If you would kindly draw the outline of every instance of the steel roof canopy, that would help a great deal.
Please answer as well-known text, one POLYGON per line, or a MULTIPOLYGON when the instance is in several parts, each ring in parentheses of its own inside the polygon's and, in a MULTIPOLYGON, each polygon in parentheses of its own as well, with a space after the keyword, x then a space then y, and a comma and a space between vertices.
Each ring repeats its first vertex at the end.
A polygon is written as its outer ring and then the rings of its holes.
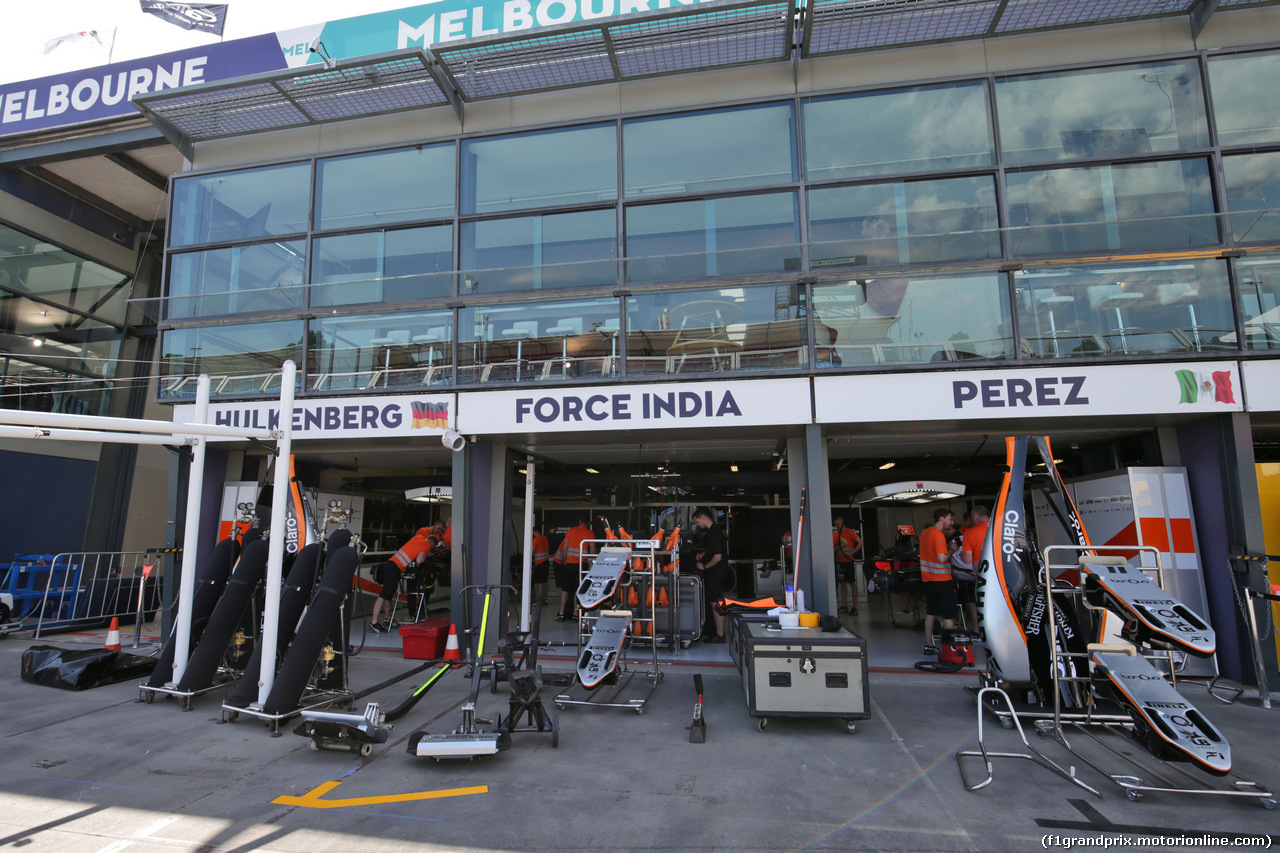
POLYGON ((1028 33, 1185 15, 1196 35, 1216 10, 1277 5, 1280 0, 713 0, 691 5, 542 28, 512 35, 490 36, 342 61, 145 94, 134 100, 139 109, 189 158, 200 141, 451 104, 461 118, 463 102, 759 63, 789 61, 797 52, 806 57, 1028 33))

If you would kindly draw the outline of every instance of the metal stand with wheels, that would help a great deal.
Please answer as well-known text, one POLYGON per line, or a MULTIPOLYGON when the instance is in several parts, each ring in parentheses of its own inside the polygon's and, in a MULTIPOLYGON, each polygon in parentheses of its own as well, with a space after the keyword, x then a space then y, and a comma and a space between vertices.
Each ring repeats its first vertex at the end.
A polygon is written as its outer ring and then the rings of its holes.
MULTIPOLYGON (((1049 642, 1053 700, 1052 713, 1016 711, 1006 692, 985 680, 975 694, 979 705, 979 750, 956 753, 964 777, 963 757, 983 757, 988 776, 974 785, 965 777, 966 789, 975 791, 991 783, 992 768, 989 757, 1027 758, 1092 791, 1075 777, 1074 766, 1067 772, 1029 745, 1022 729, 1021 719, 1031 719, 1039 735, 1052 738, 1071 754, 1122 788, 1131 801, 1139 801, 1146 793, 1170 793, 1255 798, 1267 809, 1275 808, 1273 792, 1231 770, 1221 775, 1231 780, 1227 787, 1214 786, 1209 775, 1190 763, 1166 761, 1148 751, 1134 755, 1136 720, 1117 701, 1114 706, 1120 713, 1099 712, 1101 708, 1111 709, 1110 700, 1098 695, 1094 682, 1095 671, 1083 676, 1069 675, 1071 658, 1086 660, 1088 667, 1096 669, 1100 662, 1146 657, 1166 668, 1170 683, 1176 683, 1177 661, 1172 651, 1140 649, 1127 642, 1106 642, 1107 637, 1097 638, 1104 641, 1089 644, 1087 653, 1065 651, 1057 642, 1049 642), (1017 727, 1020 737, 1035 755, 987 753, 982 736, 983 713, 994 708, 987 695, 993 691, 1003 698, 1008 711, 999 717, 1004 728, 1017 727), (1074 746, 1067 738, 1068 727, 1087 744, 1101 746, 1112 754, 1094 760, 1084 753, 1079 738, 1074 746), (1082 685, 1083 711, 1063 711, 1064 688, 1077 690, 1082 685), (1126 760, 1128 772, 1115 772, 1108 764, 1108 758, 1126 760)), ((1163 590, 1164 582, 1159 550, 1149 546, 1050 546, 1044 550, 1042 583, 1049 594, 1047 637, 1057 638, 1057 608, 1054 597, 1078 597, 1086 611, 1106 612, 1104 608, 1091 604, 1084 597, 1085 585, 1055 581, 1056 574, 1081 568, 1083 562, 1105 562, 1102 552, 1146 555, 1152 565, 1143 565, 1140 571, 1153 575, 1154 583, 1163 590), (1070 552, 1072 561, 1054 563, 1055 553, 1070 552)))
MULTIPOLYGON (((634 711, 642 716, 645 706, 664 675, 658 668, 657 647, 653 633, 656 621, 651 609, 648 616, 631 617, 631 625, 647 625, 649 637, 635 637, 634 630, 624 640, 612 673, 612 688, 607 691, 603 688, 609 681, 589 692, 582 686, 583 696, 574 696, 575 688, 581 687, 581 676, 577 677, 574 685, 554 698, 558 710, 573 705, 617 708, 634 711), (634 651, 636 639, 649 640, 649 666, 647 670, 633 669, 627 651, 634 651), (623 698, 639 676, 640 680, 636 687, 641 695, 623 698)), ((656 557, 658 553, 652 540, 585 540, 582 545, 629 545, 631 549, 627 568, 614 593, 620 601, 625 601, 627 593, 637 579, 648 581, 647 588, 652 591, 657 572, 656 557), (639 559, 647 562, 643 571, 635 568, 639 559)), ((597 622, 619 611, 584 611, 579 616, 578 637, 578 658, 581 662, 597 622)), ((586 578, 588 563, 580 557, 579 570, 580 582, 586 578)), ((671 624, 677 626, 673 610, 671 624)), ((679 594, 671 594, 669 600, 677 599, 679 594)))

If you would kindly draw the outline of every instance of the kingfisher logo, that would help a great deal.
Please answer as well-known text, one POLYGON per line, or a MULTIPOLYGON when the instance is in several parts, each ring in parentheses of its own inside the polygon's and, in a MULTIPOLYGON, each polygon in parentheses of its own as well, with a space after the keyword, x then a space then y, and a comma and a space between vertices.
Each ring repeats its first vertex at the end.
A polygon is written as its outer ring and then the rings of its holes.
POLYGON ((1175 372, 1181 395, 1179 404, 1231 403, 1235 404, 1231 371, 1215 371, 1211 373, 1203 371, 1194 371, 1187 369, 1180 369, 1175 372))
POLYGON ((412 429, 447 429, 449 420, 448 403, 426 403, 415 401, 411 404, 412 412, 412 429))

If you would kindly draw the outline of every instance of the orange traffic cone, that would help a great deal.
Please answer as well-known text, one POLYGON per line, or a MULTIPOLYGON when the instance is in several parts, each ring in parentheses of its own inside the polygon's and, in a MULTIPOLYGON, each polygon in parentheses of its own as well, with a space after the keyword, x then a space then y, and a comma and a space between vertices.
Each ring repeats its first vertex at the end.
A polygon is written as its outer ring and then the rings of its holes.
POLYGON ((121 647, 119 627, 119 621, 117 617, 113 617, 110 624, 104 648, 108 650, 120 651, 121 647))
POLYGON ((454 661, 461 662, 459 646, 457 636, 456 625, 451 624, 448 636, 445 650, 443 660, 447 662, 454 661))

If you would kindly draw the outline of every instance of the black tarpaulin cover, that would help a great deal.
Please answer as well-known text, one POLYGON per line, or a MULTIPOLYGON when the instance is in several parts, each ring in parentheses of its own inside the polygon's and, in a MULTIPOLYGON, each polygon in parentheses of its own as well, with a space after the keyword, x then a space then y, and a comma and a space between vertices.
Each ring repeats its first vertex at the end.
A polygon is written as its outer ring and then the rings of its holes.
POLYGON ((150 674, 156 665, 156 659, 105 649, 64 649, 52 646, 32 646, 23 653, 21 667, 21 678, 30 683, 70 690, 83 690, 103 685, 142 678, 150 674))

